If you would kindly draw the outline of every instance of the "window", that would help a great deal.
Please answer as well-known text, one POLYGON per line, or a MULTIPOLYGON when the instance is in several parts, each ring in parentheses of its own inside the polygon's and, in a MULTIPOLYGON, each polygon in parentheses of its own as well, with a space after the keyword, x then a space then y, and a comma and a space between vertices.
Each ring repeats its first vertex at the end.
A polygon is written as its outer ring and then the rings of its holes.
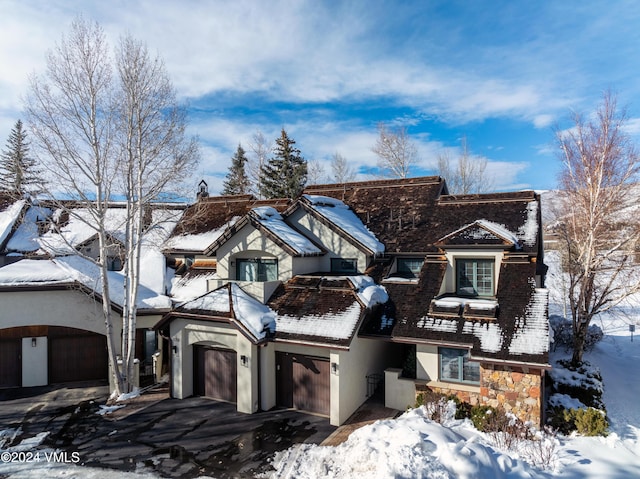
POLYGON ((440 366, 440 380, 450 382, 462 382, 479 384, 480 380, 480 368, 479 363, 469 361, 469 351, 465 350, 449 348, 439 348, 440 366))
POLYGON ((256 281, 260 282, 271 281, 276 281, 278 277, 277 264, 277 259, 263 259, 258 258, 254 259, 236 259, 236 278, 241 281, 256 281))
POLYGON ((357 260, 355 259, 331 258, 331 272, 336 273, 357 273, 357 260))
POLYGON ((456 261, 457 275, 457 288, 456 293, 465 296, 494 296, 494 261, 487 259, 459 259, 456 261))
POLYGON ((417 278, 419 275, 423 265, 424 261, 420 258, 397 258, 397 271, 395 276, 406 278, 417 278))
POLYGON ((107 269, 110 271, 118 271, 122 270, 123 265, 122 263, 122 259, 118 256, 108 256, 107 259, 107 269))

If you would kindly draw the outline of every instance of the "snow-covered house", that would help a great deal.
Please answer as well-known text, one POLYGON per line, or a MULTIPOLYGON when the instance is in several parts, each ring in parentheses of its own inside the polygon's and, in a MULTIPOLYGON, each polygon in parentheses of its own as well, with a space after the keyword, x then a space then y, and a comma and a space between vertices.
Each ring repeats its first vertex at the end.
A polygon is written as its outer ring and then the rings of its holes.
POLYGON ((375 255, 383 254, 385 248, 365 227, 355 213, 338 199, 304 196, 281 212, 271 206, 254 206, 241 218, 229 225, 203 252, 215 256, 217 278, 208 281, 212 291, 179 305, 157 326, 172 339, 172 394, 179 398, 200 394, 237 403, 238 410, 249 413, 284 406, 327 415, 333 424, 343 423, 367 397, 367 376, 383 374, 385 353, 394 346, 380 341, 359 338, 357 332, 366 312, 387 300, 385 290, 362 274, 375 255))
POLYGON ((548 368, 547 290, 543 288, 545 271, 541 235, 540 197, 532 192, 499 193, 480 195, 447 195, 442 180, 436 178, 415 179, 313 188, 310 193, 338 197, 353 208, 367 226, 386 247, 385 255, 376 257, 367 273, 385 287, 391 299, 381 311, 368 316, 359 333, 361 337, 374 337, 407 346, 404 368, 387 368, 385 375, 386 405, 400 409, 412 404, 417 393, 427 388, 448 394, 455 394, 465 401, 503 407, 524 419, 540 423, 545 372, 548 368))
MULTIPOLYGON (((0 270, 0 387, 32 386, 71 381, 105 379, 108 375, 108 362, 104 321, 101 309, 102 294, 98 269, 92 262, 76 254, 80 252, 88 258, 97 258, 98 250, 94 231, 81 221, 88 213, 81 208, 76 208, 71 216, 59 214, 61 210, 20 200, 0 211, 0 223, 12 225, 3 242, 1 251, 6 263, 0 270), (7 221, 18 208, 22 212, 14 221, 7 221)), ((145 235, 141 260, 141 283, 138 298, 137 344, 136 351, 142 366, 141 374, 152 374, 155 359, 157 375, 162 371, 162 343, 153 327, 173 305, 167 295, 165 258, 160 251, 160 246, 174 227, 182 210, 159 208, 149 213, 151 226, 145 235)), ((111 306, 115 325, 115 335, 120 334, 123 293, 122 257, 120 250, 124 212, 122 205, 114 204, 108 209, 107 221, 111 243, 109 253, 111 306)))

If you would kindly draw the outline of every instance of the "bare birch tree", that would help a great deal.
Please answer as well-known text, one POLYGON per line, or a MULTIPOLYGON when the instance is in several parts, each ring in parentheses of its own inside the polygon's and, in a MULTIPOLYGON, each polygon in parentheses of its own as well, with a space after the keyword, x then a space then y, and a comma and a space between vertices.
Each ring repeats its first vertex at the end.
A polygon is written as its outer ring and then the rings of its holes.
POLYGON ((372 150, 378 157, 378 166, 380 175, 387 177, 402 178, 408 177, 418 160, 417 148, 410 138, 405 127, 400 127, 394 130, 390 130, 385 124, 379 122, 378 127, 379 136, 372 150))
POLYGON ((630 295, 640 291, 640 280, 633 259, 635 246, 640 238, 640 229, 635 208, 638 200, 637 180, 640 167, 640 159, 634 145, 625 131, 627 120, 626 113, 618 108, 615 96, 606 92, 594 116, 587 118, 579 114, 573 114, 573 127, 569 130, 555 132, 562 166, 560 181, 561 194, 560 210, 556 213, 563 257, 563 265, 568 281, 568 300, 571 311, 574 339, 572 363, 576 365, 582 362, 588 328, 594 316, 614 308, 630 295))
POLYGON ((317 185, 326 182, 326 177, 324 168, 320 161, 315 159, 307 161, 307 185, 317 185))
MULTIPOLYGON (((134 378, 135 340, 138 290, 140 275, 140 261, 143 236, 149 225, 145 223, 145 216, 162 193, 176 187, 196 166, 198 159, 198 147, 195 139, 188 139, 185 134, 186 122, 186 112, 178 106, 176 95, 162 60, 158 57, 151 57, 145 45, 128 35, 121 39, 115 60, 119 81, 117 89, 119 164, 125 182, 122 187, 127 206, 127 219, 125 241, 126 260, 124 266, 123 335, 122 355, 126 371, 125 378, 134 378)), ((125 380, 125 389, 131 390, 131 384, 125 380)))
POLYGON ((346 183, 351 182, 355 180, 356 174, 355 170, 349 165, 347 159, 339 153, 337 152, 332 155, 331 165, 333 176, 332 180, 336 183, 346 183))
MULTIPOLYGON (((96 231, 100 251, 105 252, 108 247, 106 217, 116 172, 116 158, 114 142, 115 116, 113 105, 112 72, 110 56, 104 32, 98 24, 87 22, 80 18, 72 23, 69 35, 63 37, 59 44, 47 54, 47 70, 44 76, 31 75, 30 90, 26 100, 27 117, 35 143, 37 158, 49 177, 49 183, 57 193, 52 199, 63 196, 77 200, 90 213, 88 217, 75 215, 75 210, 69 210, 64 202, 58 205, 96 231)), ((105 323, 110 370, 119 394, 122 387, 122 381, 117 366, 117 339, 114 334, 106 256, 101 254, 96 263, 100 271, 100 282, 102 289, 102 309, 105 323)))
POLYGON ((146 225, 143 218, 153 200, 189 171, 198 157, 195 142, 185 139, 185 112, 176 106, 175 96, 161 60, 150 58, 145 47, 130 37, 122 38, 114 61, 109 53, 105 35, 99 25, 80 18, 72 23, 70 33, 48 54, 46 76, 33 76, 25 106, 41 164, 46 167, 52 181, 48 193, 54 200, 61 196, 76 199, 89 216, 80 215, 65 202, 58 202, 59 207, 94 230, 98 236, 99 254, 98 259, 86 257, 98 266, 112 382, 115 396, 132 390, 135 347, 136 303, 139 278, 142 237, 146 225), (118 365, 117 345, 121 338, 115 336, 107 264, 110 247, 106 221, 110 201, 116 194, 125 196, 126 208, 124 253, 125 257, 122 338, 120 350, 123 356, 123 366, 118 365))
POLYGON ((262 197, 262 192, 263 188, 262 181, 262 171, 267 162, 272 149, 272 144, 264 135, 261 131, 257 131, 253 136, 253 140, 249 145, 251 153, 247 167, 247 174, 252 185, 251 190, 254 195, 258 197, 262 197))
POLYGON ((460 155, 457 159, 453 160, 448 153, 443 153, 438 156, 437 172, 439 176, 443 177, 446 181, 450 194, 468 194, 485 193, 493 190, 493 183, 486 170, 487 166, 487 159, 475 157, 470 153, 466 137, 463 137, 461 141, 461 151, 460 155))

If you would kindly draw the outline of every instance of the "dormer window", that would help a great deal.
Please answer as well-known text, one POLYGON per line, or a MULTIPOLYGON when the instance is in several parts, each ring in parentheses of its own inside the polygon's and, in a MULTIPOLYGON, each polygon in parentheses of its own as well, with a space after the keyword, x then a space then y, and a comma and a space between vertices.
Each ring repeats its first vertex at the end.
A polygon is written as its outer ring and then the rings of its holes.
POLYGON ((423 258, 398 258, 396 272, 395 276, 411 279, 419 277, 424 262, 423 258))
POLYGON ((456 259, 456 294, 463 296, 495 296, 494 263, 493 259, 465 259, 456 259))

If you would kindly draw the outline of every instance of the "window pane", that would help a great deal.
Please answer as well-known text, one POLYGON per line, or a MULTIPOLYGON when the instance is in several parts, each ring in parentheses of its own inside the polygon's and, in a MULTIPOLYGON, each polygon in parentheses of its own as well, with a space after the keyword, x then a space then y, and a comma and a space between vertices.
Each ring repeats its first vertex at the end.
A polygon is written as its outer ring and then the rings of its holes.
POLYGON ((277 260, 273 259, 237 259, 237 273, 236 278, 241 281, 273 281, 277 280, 277 260))
POLYGON ((467 352, 463 357, 463 380, 467 382, 480 382, 480 370, 479 363, 469 361, 469 355, 467 352))
POLYGON ((457 293, 466 296, 494 296, 494 260, 470 259, 456 260, 457 278, 457 293))
POLYGON ((408 277, 418 277, 423 265, 423 260, 418 258, 397 258, 397 272, 405 275, 408 277))
POLYGON ((441 380, 460 381, 460 371, 459 350, 447 348, 440 348, 440 359, 441 371, 440 378, 441 380))
POLYGON ((241 281, 256 281, 257 277, 257 264, 254 260, 238 259, 237 262, 237 279, 241 281))
POLYGON ((469 361, 469 351, 460 349, 448 348, 439 348, 440 362, 440 380, 444 381, 461 382, 466 382, 479 384, 480 380, 480 368, 478 363, 469 361))
POLYGON ((357 273, 357 259, 331 258, 331 272, 342 273, 357 273))

